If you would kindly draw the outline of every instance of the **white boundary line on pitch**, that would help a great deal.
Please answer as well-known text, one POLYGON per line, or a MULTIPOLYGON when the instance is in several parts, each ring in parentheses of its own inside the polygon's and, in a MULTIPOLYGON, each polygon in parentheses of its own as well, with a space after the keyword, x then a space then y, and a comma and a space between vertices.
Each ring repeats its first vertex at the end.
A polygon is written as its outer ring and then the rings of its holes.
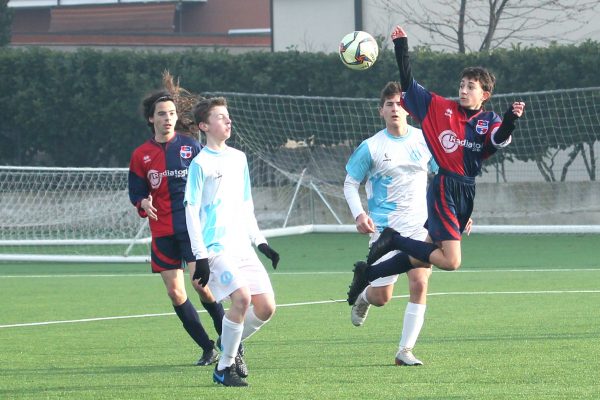
MULTIPOLYGON (((445 271, 435 268, 433 272, 442 273, 484 273, 488 272, 499 273, 510 272, 508 273, 525 272, 599 272, 600 268, 571 268, 549 269, 481 269, 450 271, 445 271)), ((159 274, 143 273, 136 273, 134 274, 59 274, 37 275, 0 275, 0 280, 6 278, 16 279, 17 278, 81 278, 94 277, 98 278, 107 277, 159 277, 159 274)), ((273 272, 270 274, 274 276, 281 275, 324 275, 349 274, 353 272, 350 270, 346 271, 317 271, 295 272, 273 272)))
MULTIPOLYGON (((26 323, 0 325, 0 329, 9 328, 39 326, 43 326, 61 324, 79 323, 112 320, 143 318, 169 316, 176 315, 173 311, 168 313, 146 314, 136 315, 90 318, 74 320, 66 320, 26 323)), ((593 294, 600 293, 600 290, 552 290, 548 291, 520 291, 476 292, 451 292, 429 293, 428 296, 479 295, 501 295, 554 294, 593 294)), ((324 304, 335 303, 346 303, 345 299, 337 300, 332 299, 328 300, 282 304, 278 304, 277 307, 289 307, 324 304)), ((409 295, 402 295, 400 296, 392 296, 395 298, 405 298, 409 295)), ((206 313, 205 309, 199 312, 206 313)))

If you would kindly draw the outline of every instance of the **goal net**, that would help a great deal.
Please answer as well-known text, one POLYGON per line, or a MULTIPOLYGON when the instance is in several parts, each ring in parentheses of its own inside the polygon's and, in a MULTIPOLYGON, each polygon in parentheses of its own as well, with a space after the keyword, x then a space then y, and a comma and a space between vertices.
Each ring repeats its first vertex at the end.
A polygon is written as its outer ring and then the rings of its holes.
POLYGON ((128 169, 9 167, 0 167, 0 246, 0 260, 124 262, 141 262, 148 259, 149 230, 146 220, 139 218, 128 198, 127 187, 128 169))
MULTIPOLYGON (((474 231, 491 232, 600 232, 600 184, 596 177, 596 157, 600 149, 600 87, 591 88, 494 95, 488 107, 502 115, 511 103, 518 99, 527 102, 525 117, 519 123, 511 145, 488 160, 482 174, 478 179, 477 198, 473 216, 476 226, 474 231)), ((345 165, 350 155, 360 142, 385 127, 377 111, 378 99, 334 98, 228 93, 209 93, 227 97, 233 124, 235 145, 246 151, 250 160, 254 195, 260 221, 267 227, 300 226, 309 224, 346 225, 346 229, 354 230, 353 221, 343 196, 345 165)))
MULTIPOLYGON (((320 231, 339 232, 355 232, 354 224, 343 195, 346 161, 360 142, 384 127, 377 110, 378 99, 334 98, 226 93, 208 93, 209 96, 222 95, 227 98, 233 123, 233 136, 228 143, 245 151, 248 157, 256 216, 266 236, 320 231)), ((489 160, 478 180, 473 232, 512 233, 600 233, 600 184, 596 177, 596 156, 600 151, 600 88, 566 90, 495 95, 489 107, 502 113, 515 98, 527 102, 525 117, 520 121, 512 144, 489 160)), ((150 235, 146 220, 140 218, 129 202, 127 191, 127 169, 0 167, 0 260, 90 261, 95 262, 139 262, 148 260, 150 235)))

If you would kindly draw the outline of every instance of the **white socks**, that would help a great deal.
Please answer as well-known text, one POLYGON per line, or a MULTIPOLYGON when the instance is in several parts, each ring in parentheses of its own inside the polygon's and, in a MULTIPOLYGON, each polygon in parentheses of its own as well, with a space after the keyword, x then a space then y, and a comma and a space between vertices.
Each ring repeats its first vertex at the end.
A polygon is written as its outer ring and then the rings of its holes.
POLYGON ((234 359, 237 354, 242 335, 245 326, 241 323, 237 323, 233 322, 224 315, 222 323, 221 343, 222 349, 218 365, 219 370, 229 367, 234 363, 234 359))
POLYGON ((243 341, 247 339, 259 330, 264 324, 269 321, 262 321, 255 315, 253 306, 248 308, 246 313, 245 318, 243 325, 243 332, 241 336, 241 340, 243 341))
POLYGON ((407 348, 412 349, 415 345, 424 322, 424 317, 426 309, 426 304, 419 304, 408 302, 405 312, 401 339, 399 345, 400 349, 407 348))
POLYGON ((370 304, 370 303, 367 297, 367 291, 369 287, 368 285, 359 295, 358 297, 362 299, 363 300, 368 304, 370 304))

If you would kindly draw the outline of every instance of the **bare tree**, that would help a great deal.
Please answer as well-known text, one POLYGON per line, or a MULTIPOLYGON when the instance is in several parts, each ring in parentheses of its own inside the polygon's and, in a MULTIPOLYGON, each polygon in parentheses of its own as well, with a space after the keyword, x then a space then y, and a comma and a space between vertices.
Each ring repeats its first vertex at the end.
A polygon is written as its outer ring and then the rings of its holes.
POLYGON ((579 30, 596 19, 588 17, 600 9, 600 2, 596 0, 416 0, 409 1, 392 0, 373 0, 373 6, 384 11, 388 18, 393 18, 410 30, 411 26, 419 28, 426 33, 419 40, 421 45, 451 50, 463 53, 474 51, 487 51, 504 46, 509 43, 521 43, 563 41, 565 35, 579 30))

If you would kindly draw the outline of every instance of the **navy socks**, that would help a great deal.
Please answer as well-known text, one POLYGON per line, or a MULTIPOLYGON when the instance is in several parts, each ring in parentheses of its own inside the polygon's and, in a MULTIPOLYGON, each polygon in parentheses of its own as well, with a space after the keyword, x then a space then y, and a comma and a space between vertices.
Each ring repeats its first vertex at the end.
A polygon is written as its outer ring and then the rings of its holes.
POLYGON ((202 302, 203 307, 204 307, 212 318, 215 330, 220 337, 222 330, 222 322, 224 314, 224 309, 221 303, 214 302, 208 303, 202 302))
POLYGON ((371 282, 378 278, 404 273, 414 268, 409 261, 409 256, 405 253, 401 252, 390 258, 368 268, 366 272, 367 281, 371 282))
POLYGON ((213 348, 213 343, 209 338, 201 323, 196 310, 190 301, 187 298, 184 303, 178 306, 173 306, 176 313, 182 323, 184 328, 190 336, 203 350, 207 350, 213 348))
POLYGON ((429 258, 432 252, 438 248, 435 244, 412 239, 407 237, 404 237, 399 234, 393 235, 393 244, 396 249, 403 251, 407 253, 411 256, 426 263, 430 263, 429 258))

